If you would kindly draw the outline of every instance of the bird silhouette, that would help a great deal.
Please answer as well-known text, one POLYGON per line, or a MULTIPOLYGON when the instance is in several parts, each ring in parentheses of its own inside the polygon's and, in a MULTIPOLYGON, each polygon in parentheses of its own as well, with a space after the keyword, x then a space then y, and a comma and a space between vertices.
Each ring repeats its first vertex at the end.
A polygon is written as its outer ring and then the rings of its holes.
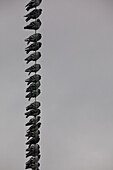
POLYGON ((39 81, 41 78, 41 76, 36 74, 32 76, 25 80, 25 83, 26 81, 28 86, 30 83, 36 82, 35 83, 39 81))
POLYGON ((25 29, 34 30, 38 30, 40 27, 42 23, 41 22, 38 18, 37 20, 32 22, 23 28, 25 29))
POLYGON ((40 146, 37 144, 31 144, 33 145, 27 146, 29 147, 25 150, 29 152, 30 151, 34 148, 35 148, 36 145, 38 145, 38 146, 40 150, 40 146))
POLYGON ((26 158, 30 156, 35 156, 39 154, 41 152, 39 151, 33 151, 31 152, 30 152, 26 154, 26 158))
MULTIPOLYGON (((34 157, 33 156, 30 158, 31 159, 27 161, 26 164, 26 168, 25 169, 33 168, 31 169, 34 170, 35 170, 33 166, 34 166, 35 162, 36 163, 36 165, 39 160, 41 156, 39 155, 34 157)), ((40 166, 40 164, 37 165, 40 166)), ((38 167, 37 170, 39 170, 38 167)))
POLYGON ((26 107, 26 111, 33 109, 37 109, 41 106, 40 102, 35 101, 35 102, 32 103, 26 107))
POLYGON ((29 138, 39 136, 40 133, 39 130, 36 129, 32 132, 30 131, 26 133, 28 134, 24 135, 28 138, 26 139, 29 140, 29 138))
POLYGON ((32 90, 32 94, 31 92, 26 95, 25 97, 28 98, 29 102, 31 99, 31 98, 35 98, 41 93, 40 89, 38 89, 33 91, 32 90))
POLYGON ((26 92, 32 92, 34 90, 38 89, 40 86, 40 81, 36 82, 38 83, 32 83, 26 90, 26 92))
POLYGON ((42 43, 40 42, 36 42, 34 43, 33 43, 29 46, 25 48, 25 50, 27 54, 31 51, 35 51, 39 49, 40 47, 41 49, 42 43))
POLYGON ((41 109, 34 109, 32 110, 31 110, 25 113, 27 119, 29 116, 35 116, 39 115, 41 111, 39 110, 41 109))
POLYGON ((36 61, 41 57, 41 53, 39 52, 35 52, 33 53, 25 59, 25 60, 27 64, 31 61, 36 61))
POLYGON ((35 42, 39 41, 42 37, 40 33, 36 33, 30 36, 26 39, 24 40, 27 42, 27 46, 30 42, 35 42))
POLYGON ((31 138, 27 143, 26 141, 26 145, 29 145, 38 143, 40 141, 40 137, 38 136, 31 138))
POLYGON ((38 127, 35 128, 37 129, 32 129, 28 131, 27 132, 25 136, 29 139, 30 137, 34 137, 40 135, 40 130, 39 132, 38 127))
POLYGON ((32 147, 26 155, 26 158, 30 156, 36 156, 40 154, 40 148, 38 144, 36 144, 35 146, 34 144, 34 148, 32 145, 32 147))
POLYGON ((37 118, 31 118, 27 124, 26 122, 26 126, 29 126, 34 124, 38 122, 39 120, 40 122, 40 116, 35 117, 37 118))
POLYGON ((27 11, 29 11, 29 10, 38 6, 39 6, 42 1, 43 0, 32 0, 25 6, 27 11))
MULTIPOLYGON (((40 126, 41 128, 41 123, 39 121, 37 124, 30 126, 28 130, 26 131, 29 132, 34 132, 34 130, 39 130, 40 126)), ((39 133, 40 133, 40 132, 39 131, 39 133)))
POLYGON ((27 17, 26 20, 27 23, 30 19, 36 19, 41 15, 42 11, 42 9, 35 9, 23 17, 27 17))
POLYGON ((39 64, 34 64, 34 65, 26 69, 25 72, 28 72, 28 75, 32 74, 31 73, 31 72, 35 72, 35 73, 41 69, 41 65, 39 64))

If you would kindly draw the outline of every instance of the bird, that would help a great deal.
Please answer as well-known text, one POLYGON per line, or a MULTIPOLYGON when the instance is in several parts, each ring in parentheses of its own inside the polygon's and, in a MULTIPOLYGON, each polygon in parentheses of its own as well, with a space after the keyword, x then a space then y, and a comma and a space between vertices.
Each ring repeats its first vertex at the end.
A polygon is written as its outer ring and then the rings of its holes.
POLYGON ((40 42, 36 42, 34 43, 33 43, 29 46, 25 48, 25 50, 27 54, 31 51, 35 51, 39 49, 40 47, 41 49, 42 43, 40 42))
POLYGON ((37 20, 32 22, 28 25, 23 28, 25 29, 34 30, 38 30, 40 27, 42 23, 41 22, 38 18, 37 20))
POLYGON ((35 9, 23 17, 27 17, 26 20, 27 23, 30 19, 36 19, 41 15, 42 11, 42 9, 35 9))
POLYGON ((40 146, 37 144, 33 144, 29 147, 27 147, 29 148, 25 150, 29 152, 28 153, 32 151, 35 151, 40 150, 40 146))
MULTIPOLYGON (((34 129, 37 130, 41 127, 41 122, 39 122, 34 125, 30 126, 28 130, 26 131, 29 132, 34 132, 34 129)), ((40 132, 39 133, 40 135, 40 132)))
POLYGON ((40 141, 40 137, 38 136, 31 138, 27 143, 26 141, 26 145, 29 145, 38 143, 40 141))
POLYGON ((42 0, 32 0, 25 6, 27 11, 28 11, 33 8, 39 6, 41 4, 42 0))
POLYGON ((26 164, 29 165, 27 164, 35 162, 39 161, 39 160, 41 156, 40 154, 34 157, 33 156, 30 158, 31 159, 27 161, 26 164))
POLYGON ((39 127, 37 126, 35 127, 30 128, 32 127, 30 127, 27 131, 25 136, 27 137, 33 134, 35 134, 36 130, 39 136, 40 134, 39 127))
POLYGON ((38 89, 33 91, 32 90, 32 94, 31 92, 26 95, 25 97, 28 98, 29 102, 31 99, 31 98, 35 98, 41 93, 40 89, 38 89))
POLYGON ((38 144, 34 145, 32 144, 31 146, 33 147, 30 147, 30 149, 28 153, 26 154, 26 158, 30 156, 36 156, 40 154, 40 146, 38 144))
MULTIPOLYGON (((37 163, 40 158, 40 156, 33 157, 33 155, 30 159, 30 161, 29 159, 26 163, 26 168, 25 169, 33 168, 32 169, 34 170, 33 165, 34 167, 35 163, 37 163)), ((39 166, 40 166, 40 165, 39 164, 39 166)))
POLYGON ((32 103, 26 107, 26 111, 33 109, 36 109, 40 107, 41 106, 40 102, 35 101, 35 102, 32 103))
POLYGON ((25 72, 28 72, 28 75, 32 74, 31 73, 31 72, 35 72, 35 73, 41 69, 41 65, 39 64, 34 64, 34 65, 26 69, 25 72))
POLYGON ((28 85, 33 82, 35 82, 35 83, 39 81, 41 78, 41 76, 36 74, 32 76, 25 80, 26 83, 27 81, 27 85, 28 85))
POLYGON ((32 144, 32 145, 27 148, 26 151, 28 151, 28 152, 32 150, 32 149, 36 147, 36 145, 38 145, 39 150, 40 148, 41 147, 37 144, 32 144))
POLYGON ((32 92, 34 90, 38 89, 40 86, 40 81, 36 82, 38 83, 32 83, 26 90, 26 92, 32 92))
POLYGON ((29 116, 35 116, 39 115, 41 111, 39 110, 41 109, 34 109, 32 110, 31 110, 25 113, 27 119, 29 116))
POLYGON ((36 162, 33 164, 32 164, 31 168, 35 170, 36 169, 40 166, 40 163, 36 162))
POLYGON ((34 34, 25 39, 25 42, 27 42, 27 46, 30 42, 35 42, 40 40, 42 37, 43 36, 39 33, 35 33, 37 34, 34 34))
POLYGON ((40 130, 39 132, 38 127, 34 128, 36 129, 32 129, 28 131, 27 132, 25 136, 29 139, 30 137, 34 137, 40 135, 40 130))
POLYGON ((26 58, 25 59, 25 60, 27 64, 31 61, 36 61, 41 57, 41 53, 39 52, 35 52, 33 53, 29 56, 26 58))
POLYGON ((34 124, 38 122, 39 120, 40 122, 40 116, 38 116, 35 118, 30 119, 28 123, 26 123, 26 126, 29 126, 34 124))
MULTIPOLYGON (((31 169, 34 170, 37 168, 34 169, 33 165, 34 167, 35 163, 36 165, 39 160, 41 156, 42 155, 39 155, 34 157, 33 156, 30 158, 31 159, 27 161, 26 164, 26 168, 25 169, 33 168, 31 169)), ((40 166, 40 164, 37 165, 40 166)), ((38 167, 37 170, 39 170, 38 167)))
POLYGON ((27 138, 28 141, 30 139, 28 138, 35 137, 39 136, 38 130, 33 131, 35 132, 30 132, 30 131, 26 133, 28 134, 25 135, 27 138))

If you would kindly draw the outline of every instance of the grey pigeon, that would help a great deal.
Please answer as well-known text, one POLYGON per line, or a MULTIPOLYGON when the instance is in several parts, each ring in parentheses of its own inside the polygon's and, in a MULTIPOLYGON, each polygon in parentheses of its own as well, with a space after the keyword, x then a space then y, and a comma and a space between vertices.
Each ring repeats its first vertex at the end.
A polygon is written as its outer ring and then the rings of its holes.
POLYGON ((38 145, 39 150, 40 148, 41 147, 37 144, 33 144, 27 148, 26 151, 28 151, 28 152, 32 150, 34 148, 35 148, 36 145, 38 145))
POLYGON ((40 107, 41 106, 40 102, 35 101, 35 102, 32 103, 26 107, 26 111, 33 109, 36 109, 40 107))
POLYGON ((40 135, 40 130, 39 132, 38 127, 35 128, 37 129, 32 129, 32 131, 29 130, 29 132, 28 130, 25 136, 29 138, 28 139, 31 137, 34 137, 40 135))
MULTIPOLYGON (((28 169, 31 168, 32 170, 36 170, 36 169, 35 167, 34 169, 35 163, 37 166, 37 162, 39 164, 38 165, 39 168, 40 164, 38 162, 39 160, 40 159, 40 155, 33 157, 30 158, 30 160, 26 162, 26 168, 24 169, 28 169)), ((38 168, 37 168, 37 170, 40 170, 38 168)))
POLYGON ((30 119, 28 123, 26 123, 26 126, 28 126, 32 125, 36 123, 40 120, 40 116, 38 116, 35 118, 30 119))
POLYGON ((36 82, 35 83, 39 81, 41 78, 41 76, 36 74, 32 76, 25 80, 25 83, 26 81, 28 86, 30 83, 36 82))
POLYGON ((39 133, 40 135, 39 126, 36 125, 36 127, 31 126, 27 131, 26 136, 27 137, 30 135, 35 133, 35 131, 38 131, 38 135, 39 133))
POLYGON ((39 52, 35 52, 33 53, 25 59, 25 60, 27 64, 31 61, 36 61, 41 57, 41 53, 39 52))
POLYGON ((25 72, 29 72, 28 75, 32 74, 31 73, 31 72, 35 72, 35 73, 41 69, 41 65, 39 64, 34 64, 34 65, 26 69, 25 72))
POLYGON ((41 109, 34 109, 32 110, 31 110, 25 113, 27 119, 29 116, 35 116, 39 115, 41 111, 39 110, 41 109))
POLYGON ((40 47, 41 49, 42 43, 40 42, 34 42, 36 43, 32 43, 30 46, 26 47, 25 52, 26 50, 27 55, 30 51, 35 51, 39 49, 40 47))
POLYGON ((26 135, 28 141, 30 139, 28 138, 35 137, 39 136, 38 131, 37 129, 35 132, 29 132, 29 134, 27 133, 26 135))
POLYGON ((36 162, 34 163, 36 164, 32 164, 31 168, 35 170, 40 166, 40 163, 36 162))
POLYGON ((26 99, 27 97, 30 102, 31 98, 35 98, 41 93, 40 89, 36 89, 38 90, 31 91, 33 92, 28 94, 27 93, 26 97, 26 99))
POLYGON ((40 81, 36 82, 38 83, 32 83, 26 90, 26 92, 32 92, 34 90, 38 89, 40 86, 40 81))
POLYGON ((30 36, 26 39, 24 40, 27 42, 27 46, 30 42, 35 42, 39 41, 42 37, 40 33, 35 33, 37 34, 34 34, 30 36))
MULTIPOLYGON (((33 156, 30 158, 31 159, 27 161, 26 164, 33 163, 34 162, 38 162, 41 156, 42 155, 38 155, 34 157, 33 156)), ((30 147, 30 146, 29 145, 29 147, 30 147)))
POLYGON ((40 148, 38 144, 34 145, 30 145, 33 147, 30 147, 30 149, 28 153, 26 154, 26 158, 30 156, 36 156, 40 154, 40 148))
POLYGON ((38 6, 39 6, 42 1, 43 0, 32 0, 25 6, 27 11, 29 11, 29 10, 38 6))
POLYGON ((38 18, 37 20, 32 22, 28 25, 23 28, 25 29, 34 30, 38 30, 40 27, 42 23, 41 22, 38 18))
POLYGON ((25 136, 27 137, 27 140, 32 137, 34 137, 39 136, 40 132, 39 130, 36 130, 32 132, 30 131, 29 130, 25 136))
MULTIPOLYGON (((40 158, 40 155, 34 157, 33 156, 30 158, 31 159, 26 162, 26 168, 25 169, 33 168, 31 169, 33 170, 37 170, 35 169, 34 169, 34 165, 37 164, 40 158)), ((37 165, 40 166, 40 164, 37 165)))
POLYGON ((35 127, 36 128, 36 130, 39 129, 41 127, 41 122, 36 123, 36 124, 29 127, 29 129, 26 131, 29 132, 29 131, 34 132, 35 127), (32 131, 33 130, 33 131, 32 131))
POLYGON ((26 141, 26 145, 29 145, 38 143, 40 141, 40 137, 38 136, 31 138, 27 143, 26 141))
POLYGON ((25 17, 27 17, 26 20, 27 23, 30 19, 36 19, 41 15, 42 11, 42 9, 34 9, 33 11, 24 16, 25 17))

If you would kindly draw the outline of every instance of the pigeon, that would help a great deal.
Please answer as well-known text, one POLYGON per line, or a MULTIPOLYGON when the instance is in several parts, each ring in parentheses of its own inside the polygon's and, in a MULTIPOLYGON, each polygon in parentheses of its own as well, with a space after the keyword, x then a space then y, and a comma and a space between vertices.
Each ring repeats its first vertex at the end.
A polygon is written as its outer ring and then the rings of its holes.
POLYGON ((29 102, 31 99, 31 98, 35 98, 41 93, 40 89, 38 89, 33 91, 32 90, 32 94, 31 92, 26 95, 25 97, 28 98, 29 102))
POLYGON ((31 159, 27 161, 26 164, 27 165, 31 163, 38 162, 41 156, 40 154, 37 156, 29 158, 31 159))
POLYGON ((31 137, 39 136, 40 134, 40 130, 39 132, 38 127, 37 126, 34 130, 33 128, 31 132, 30 130, 28 131, 27 132, 25 136, 28 138, 27 140, 31 137))
POLYGON ((34 90, 38 89, 40 86, 40 81, 36 82, 38 83, 32 83, 26 90, 26 92, 32 92, 34 90))
POLYGON ((33 82, 35 82, 35 83, 39 81, 41 78, 41 76, 36 74, 34 75, 24 81, 27 82, 27 86, 28 85, 33 82))
POLYGON ((30 36, 26 39, 24 40, 27 42, 27 46, 30 42, 35 42, 39 41, 42 37, 43 36, 39 33, 36 33, 30 36))
POLYGON ((36 164, 32 164, 31 168, 35 170, 36 169, 40 166, 40 163, 36 162, 34 163, 36 164))
POLYGON ((40 107, 41 106, 40 102, 35 101, 35 102, 32 103, 26 107, 26 111, 30 110, 31 109, 36 109, 40 107))
POLYGON ((36 109, 34 110, 35 109, 31 110, 30 111, 25 113, 27 119, 29 116, 35 116, 39 115, 41 111, 39 110, 41 109, 36 109))
POLYGON ((35 146, 34 148, 32 144, 32 147, 28 153, 26 154, 26 158, 30 156, 36 156, 40 154, 40 148, 38 144, 34 145, 35 146))
POLYGON ((39 150, 40 148, 41 147, 37 144, 33 144, 25 150, 27 151, 28 151, 28 152, 32 150, 34 148, 35 148, 36 145, 38 145, 39 150))
POLYGON ((32 128, 31 127, 28 129, 25 136, 27 137, 31 135, 34 135, 37 130, 38 135, 40 135, 39 127, 37 126, 32 128))
POLYGON ((38 143, 40 141, 40 137, 38 136, 31 138, 27 143, 26 141, 26 145, 29 145, 38 143))
POLYGON ((39 49, 40 47, 41 49, 42 43, 40 42, 34 42, 36 43, 32 43, 30 46, 26 47, 25 52, 26 50, 27 55, 30 51, 35 51, 39 49))
POLYGON ((34 137, 39 136, 39 132, 40 134, 39 130, 34 129, 36 130, 33 132, 30 131, 26 133, 28 134, 24 135, 27 137, 27 140, 32 137, 34 137))
POLYGON ((29 11, 29 10, 38 6, 41 4, 42 0, 32 0, 25 6, 27 11, 29 11))
POLYGON ((40 116, 38 116, 35 118, 30 119, 28 123, 26 123, 26 126, 29 126, 34 124, 38 122, 39 120, 40 122, 40 116))
POLYGON ((41 152, 39 151, 32 151, 26 154, 26 158, 30 156, 35 156, 39 154, 41 152))
POLYGON ((26 20, 27 23, 30 19, 36 19, 41 15, 42 11, 42 9, 34 9, 33 11, 24 16, 25 17, 27 17, 26 20))
POLYGON ((32 74, 31 73, 31 72, 35 72, 35 73, 41 69, 41 65, 39 64, 34 64, 34 65, 26 69, 25 72, 29 72, 28 75, 32 74))
POLYGON ((27 64, 31 61, 36 61, 41 57, 41 53, 39 52, 35 52, 33 53, 25 59, 25 60, 27 64))
MULTIPOLYGON (((34 132, 34 128, 36 130, 40 128, 41 127, 41 123, 39 121, 37 124, 30 126, 28 130, 27 131, 27 132, 32 131, 30 132, 34 132)), ((39 131, 39 133, 40 133, 40 132, 39 131)))
MULTIPOLYGON (((36 170, 32 167, 36 164, 37 164, 40 158, 40 155, 34 157, 32 156, 29 161, 26 162, 26 168, 25 169, 33 168, 31 169, 36 170)), ((40 166, 40 164, 37 165, 40 166)))
POLYGON ((41 22, 38 18, 37 20, 32 22, 28 25, 23 28, 25 29, 34 30, 38 30, 40 27, 42 23, 41 22))
POLYGON ((37 129, 35 132, 32 132, 28 131, 30 132, 26 134, 27 140, 29 140, 29 138, 34 137, 35 137, 39 136, 38 131, 37 129))

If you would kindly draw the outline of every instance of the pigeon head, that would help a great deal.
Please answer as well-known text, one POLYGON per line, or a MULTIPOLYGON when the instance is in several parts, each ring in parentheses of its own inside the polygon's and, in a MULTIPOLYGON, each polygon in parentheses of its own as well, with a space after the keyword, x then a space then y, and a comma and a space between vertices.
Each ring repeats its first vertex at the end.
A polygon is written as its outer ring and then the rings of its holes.
POLYGON ((42 13, 42 9, 39 9, 40 15, 42 13))
POLYGON ((41 26, 41 22, 40 19, 37 19, 37 21, 41 26))

